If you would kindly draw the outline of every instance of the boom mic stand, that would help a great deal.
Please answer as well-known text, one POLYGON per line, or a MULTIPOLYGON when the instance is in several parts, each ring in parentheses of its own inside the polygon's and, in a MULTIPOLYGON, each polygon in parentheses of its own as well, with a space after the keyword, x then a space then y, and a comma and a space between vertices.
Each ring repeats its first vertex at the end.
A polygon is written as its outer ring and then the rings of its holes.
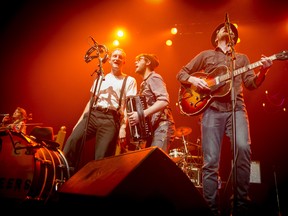
MULTIPOLYGON (((236 203, 237 197, 237 188, 236 190, 237 184, 237 167, 236 162, 237 158, 236 133, 236 127, 235 106, 236 102, 235 95, 234 76, 235 64, 236 57, 235 56, 234 42, 231 36, 231 31, 229 18, 228 13, 226 13, 225 22, 225 27, 228 33, 228 45, 231 49, 231 52, 229 52, 231 61, 230 68, 229 66, 231 77, 231 93, 232 113, 232 134, 231 143, 233 153, 232 162, 232 184, 233 202, 233 206, 234 208, 236 203)), ((234 209, 232 209, 232 210, 234 214, 234 209)))
MULTIPOLYGON (((82 142, 80 146, 80 153, 78 154, 82 155, 84 147, 85 141, 86 143, 87 132, 91 114, 92 109, 94 102, 96 105, 98 98, 98 97, 102 82, 105 78, 104 74, 103 65, 108 59, 108 50, 105 45, 99 45, 94 39, 94 38, 90 36, 90 37, 94 43, 94 45, 88 49, 88 50, 85 55, 84 59, 86 63, 88 63, 97 57, 98 61, 98 69, 97 69, 90 75, 92 76, 96 71, 97 75, 95 82, 94 80, 93 87, 93 93, 91 96, 89 103, 89 109, 86 123, 85 128, 83 135, 82 142), (92 52, 96 52, 96 56, 91 56, 92 52), (103 58, 101 57, 101 53, 105 53, 104 54, 103 58)), ((77 171, 79 167, 80 160, 79 159, 76 163, 75 171, 77 171)))

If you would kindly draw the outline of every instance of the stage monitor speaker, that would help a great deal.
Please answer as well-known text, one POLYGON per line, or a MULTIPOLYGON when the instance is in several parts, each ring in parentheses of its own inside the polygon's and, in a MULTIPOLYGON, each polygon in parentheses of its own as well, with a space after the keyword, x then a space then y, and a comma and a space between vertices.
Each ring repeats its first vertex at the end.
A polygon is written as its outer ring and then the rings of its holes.
POLYGON ((131 213, 135 214, 140 213, 181 213, 191 213, 191 215, 212 215, 200 192, 194 185, 188 177, 171 159, 171 158, 160 149, 155 147, 148 148, 89 162, 62 185, 58 192, 59 198, 58 204, 66 209, 91 209, 96 212, 100 211, 108 213, 131 213))

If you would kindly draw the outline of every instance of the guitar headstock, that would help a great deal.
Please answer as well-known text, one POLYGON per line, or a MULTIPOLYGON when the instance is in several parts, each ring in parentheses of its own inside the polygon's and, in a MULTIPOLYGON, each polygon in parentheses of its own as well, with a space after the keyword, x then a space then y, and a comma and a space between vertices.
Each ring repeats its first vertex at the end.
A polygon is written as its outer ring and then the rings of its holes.
POLYGON ((288 58, 288 51, 283 51, 280 53, 276 54, 277 61, 278 60, 287 60, 288 58))

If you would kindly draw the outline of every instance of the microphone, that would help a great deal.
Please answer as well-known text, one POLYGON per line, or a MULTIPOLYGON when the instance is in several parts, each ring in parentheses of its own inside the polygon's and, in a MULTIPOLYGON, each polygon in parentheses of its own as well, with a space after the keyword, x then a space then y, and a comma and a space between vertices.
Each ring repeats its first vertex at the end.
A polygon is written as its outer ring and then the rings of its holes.
POLYGON ((96 50, 97 48, 101 54, 102 53, 105 51, 106 53, 107 48, 103 45, 99 45, 97 41, 91 36, 90 37, 94 44, 96 50))
POLYGON ((5 116, 3 117, 8 116, 11 114, 0 114, 0 116, 5 116))
POLYGON ((93 41, 94 45, 98 46, 98 44, 91 35, 90 37, 92 41, 93 41))

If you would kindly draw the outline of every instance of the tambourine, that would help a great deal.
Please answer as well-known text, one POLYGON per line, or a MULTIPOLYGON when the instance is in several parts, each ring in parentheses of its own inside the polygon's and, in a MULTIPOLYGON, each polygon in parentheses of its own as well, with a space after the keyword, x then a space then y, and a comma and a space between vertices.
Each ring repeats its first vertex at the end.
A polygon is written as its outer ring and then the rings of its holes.
POLYGON ((105 63, 108 59, 108 50, 106 46, 104 45, 100 45, 91 37, 90 37, 94 43, 94 45, 88 49, 84 57, 85 62, 88 63, 94 59, 97 58, 99 58, 102 53, 104 54, 104 57, 100 59, 102 63, 105 63), (95 52, 96 55, 93 55, 91 54, 95 52))

